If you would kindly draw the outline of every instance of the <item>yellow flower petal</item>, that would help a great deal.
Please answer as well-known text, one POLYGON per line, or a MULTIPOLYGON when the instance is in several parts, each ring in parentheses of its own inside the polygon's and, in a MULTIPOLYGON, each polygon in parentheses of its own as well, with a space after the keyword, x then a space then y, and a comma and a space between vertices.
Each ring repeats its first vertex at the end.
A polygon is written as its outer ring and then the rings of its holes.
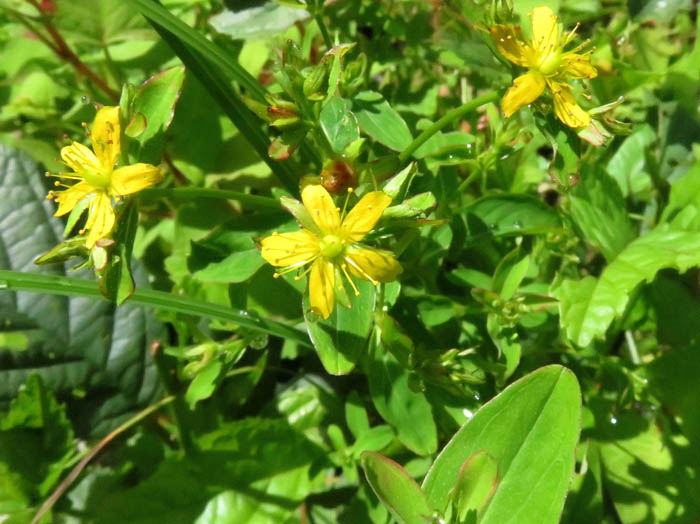
POLYGON ((382 282, 389 282, 395 280, 402 271, 402 267, 395 259, 391 253, 374 249, 363 248, 352 246, 347 250, 345 258, 348 264, 351 274, 358 277, 366 280, 382 282))
POLYGON ((528 67, 530 63, 532 52, 529 46, 523 42, 522 36, 511 26, 503 25, 493 25, 489 29, 492 39, 498 50, 505 58, 519 66, 528 67))
POLYGON ((324 187, 320 185, 308 185, 302 191, 302 200, 304 205, 312 217, 314 221, 324 233, 331 234, 336 232, 340 224, 340 215, 330 195, 324 187))
POLYGON ((115 216, 109 196, 103 192, 98 192, 91 202, 89 209, 89 214, 85 229, 90 231, 86 243, 88 248, 92 248, 99 239, 107 237, 111 232, 115 222, 115 216))
POLYGON ((66 146, 61 149, 61 157, 66 164, 77 173, 87 170, 98 172, 102 170, 99 160, 89 148, 77 142, 73 142, 70 146, 66 146))
POLYGON ((572 94, 569 85, 550 82, 550 89, 552 90, 554 102, 554 108, 556 116, 566 125, 573 128, 583 127, 589 124, 591 119, 590 115, 577 104, 572 94))
POLYGON ((532 72, 520 76, 515 79, 512 87, 510 87, 504 96, 502 102, 502 109, 506 117, 510 116, 523 106, 532 102, 538 98, 542 93, 546 85, 544 77, 539 72, 532 72))
POLYGON ((110 188, 113 195, 128 195, 142 190, 153 185, 162 180, 163 176, 160 168, 149 164, 141 163, 135 164, 119 168, 112 173, 110 188))
POLYGON ((297 232, 276 234, 265 238, 261 241, 262 248, 260 253, 266 261, 275 266, 282 267, 300 264, 310 261, 318 254, 319 248, 319 241, 316 236, 306 231, 301 231, 297 232))
POLYGON ((334 287, 335 283, 334 268, 333 263, 322 257, 317 259, 312 266, 310 275, 309 286, 310 303, 312 311, 326 319, 331 315, 334 307, 334 287))
POLYGON ((559 29, 557 23, 557 18, 548 6, 542 6, 534 9, 532 15, 532 23, 533 47, 541 58, 559 46, 559 29))
POLYGON ((85 182, 81 182, 61 191, 56 193, 56 199, 59 204, 59 206, 54 216, 61 216, 66 214, 72 210, 80 200, 90 193, 94 191, 94 187, 85 182))
POLYGON ((380 191, 366 193, 347 215, 343 221, 341 227, 348 237, 356 242, 361 240, 368 232, 372 230, 382 215, 384 211, 391 203, 391 197, 380 191))
POLYGON ((590 64, 590 58, 586 55, 575 54, 564 55, 562 58, 561 68, 565 74, 572 78, 593 78, 597 76, 597 71, 595 67, 590 64))
POLYGON ((105 106, 98 110, 95 119, 93 123, 90 137, 94 151, 104 169, 111 171, 117 161, 120 151, 120 138, 119 107, 105 106))

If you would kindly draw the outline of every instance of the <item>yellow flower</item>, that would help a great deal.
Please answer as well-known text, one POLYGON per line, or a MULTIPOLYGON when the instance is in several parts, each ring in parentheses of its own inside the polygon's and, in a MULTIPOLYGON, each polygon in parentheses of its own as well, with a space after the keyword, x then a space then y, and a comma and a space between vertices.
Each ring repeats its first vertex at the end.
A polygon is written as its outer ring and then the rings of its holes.
POLYGON ((555 113, 560 120, 569 127, 576 128, 588 125, 591 119, 590 115, 577 104, 571 92, 571 87, 564 81, 571 79, 594 78, 598 73, 590 63, 588 53, 576 54, 586 42, 569 51, 563 50, 574 37, 578 25, 568 34, 560 35, 556 17, 549 7, 543 6, 534 9, 531 15, 532 29, 532 41, 528 42, 524 40, 519 27, 496 25, 489 28, 492 38, 499 52, 506 58, 517 65, 528 68, 529 72, 516 78, 502 100, 502 109, 507 118, 524 105, 531 103, 539 97, 547 85, 553 96, 555 113))
POLYGON ((139 163, 114 169, 120 153, 120 138, 119 107, 104 106, 98 111, 94 120, 91 133, 92 150, 77 141, 61 149, 61 156, 65 164, 74 171, 53 175, 61 179, 76 181, 74 185, 66 185, 62 182, 57 181, 55 186, 64 187, 62 191, 49 193, 48 199, 56 198, 59 204, 55 217, 67 214, 84 198, 89 199, 87 222, 82 232, 89 231, 86 243, 88 248, 92 248, 98 240, 109 236, 115 223, 115 216, 112 201, 118 201, 120 197, 134 193, 153 185, 162 179, 162 174, 159 168, 149 164, 139 163))
POLYGON ((289 233, 276 233, 262 240, 262 257, 271 264, 284 269, 275 276, 312 264, 298 279, 310 272, 309 287, 311 309, 325 319, 329 317, 334 307, 336 293, 343 294, 342 274, 348 280, 356 295, 360 295, 350 275, 374 283, 393 281, 403 269, 390 253, 365 246, 360 242, 374 227, 384 211, 391 202, 391 198, 381 191, 371 192, 363 196, 347 215, 336 207, 328 191, 322 185, 307 185, 302 192, 303 207, 295 201, 297 207, 293 212, 304 228, 300 231, 289 233))

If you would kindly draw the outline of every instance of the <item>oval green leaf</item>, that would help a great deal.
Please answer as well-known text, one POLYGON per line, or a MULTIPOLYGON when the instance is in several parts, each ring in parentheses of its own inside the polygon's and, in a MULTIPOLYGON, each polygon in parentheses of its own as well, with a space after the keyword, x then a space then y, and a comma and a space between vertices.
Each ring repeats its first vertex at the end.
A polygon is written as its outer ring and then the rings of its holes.
POLYGON ((352 371, 362 352, 367 346, 367 339, 371 326, 375 303, 375 294, 374 287, 369 281, 356 281, 360 295, 352 298, 351 308, 347 308, 337 304, 329 318, 324 321, 310 312, 308 297, 304 297, 304 315, 308 332, 312 342, 327 372, 334 375, 343 375, 352 371))
POLYGON ((352 101, 352 109, 357 118, 361 130, 377 141, 396 151, 401 151, 408 147, 413 138, 407 125, 398 112, 391 107, 381 94, 371 91, 365 91, 356 95, 352 101))
POLYGON ((361 456, 360 461, 368 482, 381 502, 385 505, 400 524, 425 524, 429 519, 431 512, 424 494, 414 479, 407 473, 405 469, 395 462, 372 451, 364 451, 361 456))
POLYGON ((457 484, 462 464, 477 451, 484 450, 497 461, 500 479, 492 499, 481 515, 480 524, 554 524, 558 522, 574 466, 574 454, 580 428, 581 395, 575 375, 569 370, 556 364, 539 369, 514 383, 481 408, 455 435, 439 455, 425 478, 423 489, 432 509, 443 513, 448 505, 450 492, 457 484))

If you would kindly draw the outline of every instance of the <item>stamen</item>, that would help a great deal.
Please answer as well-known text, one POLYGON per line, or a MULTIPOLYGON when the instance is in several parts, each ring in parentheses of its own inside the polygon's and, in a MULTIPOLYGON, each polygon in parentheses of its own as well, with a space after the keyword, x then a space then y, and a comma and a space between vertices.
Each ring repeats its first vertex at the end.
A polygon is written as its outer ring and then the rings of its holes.
POLYGON ((350 258, 346 257, 345 258, 345 259, 348 263, 352 265, 354 269, 355 269, 365 277, 365 279, 370 281, 373 285, 377 286, 380 283, 372 277, 357 264, 350 258))
POLYGON ((310 267, 305 270, 302 274, 295 276, 295 281, 301 280, 302 278, 312 270, 313 266, 312 264, 310 267))
POLYGON ((347 270, 347 264, 341 264, 341 269, 343 272, 346 278, 349 282, 354 291, 355 296, 359 296, 361 294, 360 293, 353 281, 347 270))
POLYGON ((342 223, 344 219, 350 194, 353 192, 352 188, 348 188, 348 189, 345 201, 342 210, 340 217, 340 222, 342 223))

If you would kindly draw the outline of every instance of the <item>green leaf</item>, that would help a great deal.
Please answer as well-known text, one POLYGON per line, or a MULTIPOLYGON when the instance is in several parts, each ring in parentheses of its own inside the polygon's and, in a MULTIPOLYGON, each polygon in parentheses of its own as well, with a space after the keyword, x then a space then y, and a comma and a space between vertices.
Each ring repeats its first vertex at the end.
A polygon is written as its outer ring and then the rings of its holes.
POLYGON ((669 201, 662 214, 660 222, 668 224, 675 229, 681 229, 691 231, 696 231, 700 230, 700 162, 695 162, 685 175, 672 183, 669 196, 669 201))
POLYGON ((559 308, 561 326, 566 329, 567 336, 579 346, 587 346, 593 339, 602 337, 613 320, 625 312, 631 292, 642 282, 651 281, 659 270, 666 268, 673 268, 682 272, 700 264, 700 236, 695 233, 676 231, 664 227, 660 227, 637 239, 628 245, 603 271, 599 278, 588 276, 579 281, 565 280, 552 289, 552 293, 560 302, 559 308))
POLYGON ((284 33, 287 28, 297 22, 308 18, 310 14, 306 10, 293 8, 280 5, 273 2, 268 2, 262 5, 234 11, 226 9, 209 19, 209 23, 218 31, 229 35, 237 40, 249 40, 266 38, 284 33))
POLYGON ((366 451, 362 453, 360 461, 368 482, 381 502, 385 505, 400 524, 423 524, 430 518, 431 512, 424 495, 416 481, 397 463, 372 451, 366 451))
POLYGON ((559 230, 561 226, 561 221, 556 211, 537 198, 523 194, 510 194, 506 195, 487 196, 468 206, 464 211, 469 231, 472 233, 469 238, 469 243, 477 243, 484 235, 503 236, 541 234, 559 230))
POLYGON ((289 217, 286 213, 260 213, 255 215, 237 216, 223 224, 203 239, 191 242, 191 253, 188 259, 188 268, 196 279, 203 282, 237 283, 246 281, 266 263, 256 245, 253 237, 264 237, 275 231, 283 232, 295 228, 289 217))
POLYGON ((341 152, 352 142, 359 138, 358 122, 356 116, 348 109, 347 104, 341 97, 336 95, 331 98, 321 111, 320 116, 320 121, 321 127, 333 150, 337 153, 341 152))
POLYGON ((132 112, 143 115, 147 128, 134 139, 139 145, 138 151, 134 155, 137 161, 156 165, 160 163, 162 154, 165 144, 165 133, 174 118, 175 108, 181 92, 185 78, 185 67, 178 66, 159 73, 150 78, 136 91, 131 108, 132 112))
POLYGON ((114 488, 109 497, 94 506, 89 513, 95 522, 107 524, 127 523, 134 524, 152 524, 163 521, 169 524, 213 523, 258 524, 278 524, 298 515, 299 504, 314 490, 321 490, 325 475, 314 472, 312 465, 323 458, 321 449, 292 428, 282 419, 245 418, 234 422, 221 424, 216 431, 200 436, 198 443, 201 451, 192 457, 165 459, 154 473, 137 485, 125 479, 120 490, 114 488))
POLYGON ((354 96, 352 100, 352 111, 356 116, 361 130, 368 135, 379 142, 396 151, 403 151, 411 142, 413 137, 406 123, 384 98, 381 94, 371 91, 363 91, 354 96))
POLYGON ((216 384, 223 367, 223 363, 219 360, 212 360, 205 365, 197 374, 190 384, 185 395, 185 399, 189 405, 192 410, 198 401, 208 398, 212 395, 216 387, 216 384))
MULTIPOLYGON (((4 363, 0 375, 0 398, 6 401, 14 396, 30 374, 38 373, 49 389, 67 396, 76 389, 86 392, 85 398, 71 398, 69 403, 78 423, 76 429, 79 434, 103 435, 128 417, 133 411, 150 403, 159 393, 158 378, 147 351, 152 341, 163 336, 163 327, 150 312, 128 304, 118 308, 107 302, 75 296, 66 297, 9 290, 0 293, 0 310, 4 319, 0 331, 14 332, 20 330, 29 334, 26 350, 21 352, 0 346, 0 356, 4 363)), ((61 277, 67 272, 67 265, 35 266, 33 259, 60 242, 63 228, 60 219, 53 217, 55 203, 45 200, 44 173, 25 155, 0 146, 0 244, 0 270, 22 271, 27 279, 61 277)), ((91 271, 82 271, 73 274, 91 281, 73 279, 90 286, 94 295, 99 295, 91 271)), ((48 289, 59 289, 55 282, 48 289)), ((136 270, 137 279, 142 278, 136 270)))
POLYGON ((61 473, 68 465, 66 459, 73 451, 73 431, 65 412, 65 406, 59 404, 38 375, 34 374, 29 376, 24 387, 12 401, 9 412, 3 414, 0 418, 0 464, 4 465, 15 474, 20 475, 27 489, 36 490, 32 495, 45 496, 58 480, 61 473))
POLYGON ((624 197, 647 190, 651 185, 650 175, 644 171, 645 163, 645 153, 649 145, 656 140, 656 134, 648 124, 643 124, 633 134, 625 139, 608 163, 607 168, 608 173, 616 180, 622 191, 624 197))
POLYGON ((452 494, 457 507, 457 516, 460 522, 464 521, 470 511, 479 511, 490 499, 494 492, 498 482, 498 465, 495 459, 486 452, 482 450, 469 457, 461 467, 457 483, 452 494))
POLYGON ((582 232, 585 239, 602 252, 606 259, 610 261, 622 251, 627 244, 635 238, 635 231, 628 217, 625 202, 618 184, 600 168, 592 167, 582 169, 580 181, 570 195, 571 213, 576 225, 582 232))
POLYGON ((500 479, 492 499, 481 515, 480 524, 510 523, 527 524, 553 524, 558 523, 574 464, 574 453, 579 434, 581 398, 577 380, 572 372, 560 366, 552 365, 540 369, 515 382, 481 408, 455 435, 438 456, 423 482, 423 488, 432 509, 443 513, 448 505, 450 491, 456 485, 462 464, 476 452, 484 450, 497 462, 500 479))
POLYGON ((420 455, 426 455, 437 451, 437 429, 434 421, 430 404, 423 393, 412 390, 409 384, 410 374, 391 353, 384 348, 382 344, 372 342, 371 349, 368 376, 371 396, 375 407, 382 417, 396 429, 398 438, 407 448, 420 455))
POLYGON ((131 258, 134 240, 138 224, 138 212, 135 202, 131 201, 125 204, 126 207, 121 209, 118 215, 116 231, 112 236, 116 244, 108 248, 108 256, 105 269, 96 271, 98 275, 100 291, 104 297, 120 305, 133 295, 135 286, 131 271, 131 258))
POLYGON ((657 425, 636 412, 618 413, 611 420, 608 409, 597 412, 594 437, 600 450, 603 466, 604 486, 615 507, 618 516, 623 524, 635 524, 643 522, 671 522, 679 524, 695 524, 700 513, 700 500, 697 493, 697 474, 700 469, 700 462, 694 450, 682 436, 672 437, 659 429, 657 425))
POLYGON ((492 291, 498 293, 502 299, 507 300, 511 299, 519 287, 526 275, 530 265, 530 256, 526 255, 521 258, 521 250, 518 248, 506 255, 497 268, 493 278, 492 291))
POLYGON ((310 312, 308 297, 304 297, 304 315, 308 332, 312 342, 326 371, 334 375, 342 375, 350 373, 367 347, 367 339, 372 324, 372 320, 375 304, 375 292, 374 287, 369 281, 355 281, 361 295, 352 297, 350 309, 337 304, 329 318, 325 320, 320 319, 310 312))
POLYGON ((493 313, 489 313, 487 317, 487 331, 492 341, 498 350, 500 355, 503 355, 506 363, 504 371, 498 375, 499 384, 503 384, 507 378, 509 378, 515 370, 520 362, 522 350, 517 330, 511 326, 503 325, 502 321, 493 313))
POLYGON ((287 163, 279 163, 269 157, 268 152, 270 141, 253 114, 248 109, 237 93, 232 90, 231 83, 235 83, 246 89, 248 95, 262 101, 265 93, 264 88, 225 52, 198 31, 188 26, 160 5, 152 0, 125 0, 129 5, 147 18, 165 41, 173 50, 190 72, 196 76, 229 117, 236 127, 271 170, 291 193, 298 193, 298 176, 287 163))

